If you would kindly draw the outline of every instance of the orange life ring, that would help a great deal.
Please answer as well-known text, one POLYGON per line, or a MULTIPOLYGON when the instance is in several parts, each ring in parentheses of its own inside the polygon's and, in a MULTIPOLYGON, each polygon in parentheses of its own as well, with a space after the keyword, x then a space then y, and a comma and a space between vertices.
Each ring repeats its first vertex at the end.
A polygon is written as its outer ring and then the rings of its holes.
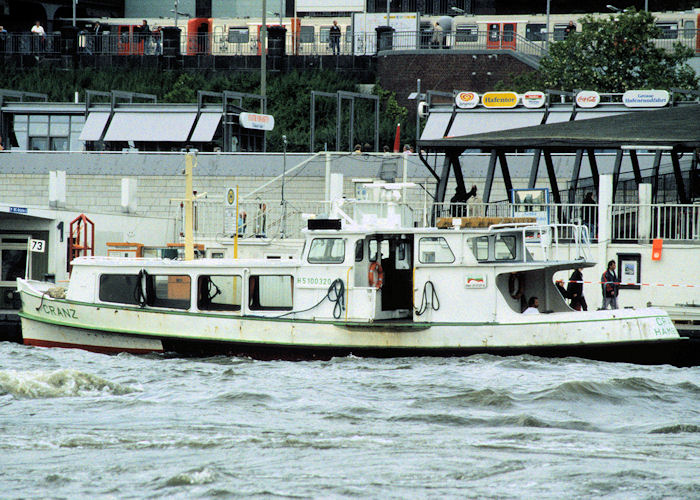
POLYGON ((377 289, 381 289, 383 285, 384 279, 384 275, 383 270, 380 263, 378 261, 372 263, 369 268, 368 277, 369 286, 373 286, 377 289))

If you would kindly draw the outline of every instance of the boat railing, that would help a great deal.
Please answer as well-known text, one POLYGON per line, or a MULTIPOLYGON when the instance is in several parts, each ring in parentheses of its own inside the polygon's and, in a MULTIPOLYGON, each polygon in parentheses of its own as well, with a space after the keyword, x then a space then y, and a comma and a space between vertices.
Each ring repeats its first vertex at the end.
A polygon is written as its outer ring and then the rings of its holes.
POLYGON ((534 255, 535 258, 540 257, 545 261, 580 260, 591 260, 591 244, 588 227, 580 224, 566 224, 562 223, 542 224, 527 222, 529 223, 514 223, 494 224, 488 227, 490 231, 497 231, 502 230, 511 232, 515 229, 522 232, 523 256, 528 249, 532 252, 535 248, 539 251, 534 255), (560 238, 562 234, 568 236, 564 239, 560 238))

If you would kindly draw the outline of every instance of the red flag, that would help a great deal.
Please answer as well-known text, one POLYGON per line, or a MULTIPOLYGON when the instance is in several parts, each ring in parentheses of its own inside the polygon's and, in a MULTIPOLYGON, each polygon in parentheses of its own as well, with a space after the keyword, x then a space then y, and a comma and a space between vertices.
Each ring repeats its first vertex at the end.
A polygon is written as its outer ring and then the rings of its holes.
POLYGON ((397 153, 400 152, 400 123, 397 124, 397 125, 395 138, 393 152, 397 153))

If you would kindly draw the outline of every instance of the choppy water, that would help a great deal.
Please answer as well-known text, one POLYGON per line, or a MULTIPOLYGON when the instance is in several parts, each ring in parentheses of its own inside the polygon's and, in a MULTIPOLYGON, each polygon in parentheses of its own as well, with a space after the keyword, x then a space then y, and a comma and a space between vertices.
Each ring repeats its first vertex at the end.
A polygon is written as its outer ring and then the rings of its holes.
POLYGON ((0 342, 0 498, 210 498, 253 497, 334 498, 357 497, 386 498, 700 498, 700 368, 648 367, 570 359, 552 360, 529 357, 474 356, 469 358, 380 360, 345 358, 322 362, 264 362, 238 358, 174 359, 158 356, 108 356, 72 350, 34 348, 0 342))

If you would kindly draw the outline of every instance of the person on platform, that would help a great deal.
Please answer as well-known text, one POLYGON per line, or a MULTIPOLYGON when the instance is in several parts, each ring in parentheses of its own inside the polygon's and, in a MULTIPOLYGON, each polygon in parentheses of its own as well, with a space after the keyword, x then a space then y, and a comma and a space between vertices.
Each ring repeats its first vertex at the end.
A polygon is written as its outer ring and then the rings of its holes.
POLYGON ((8 33, 4 26, 0 25, 0 52, 5 52, 8 33))
POLYGON ((614 260, 609 260, 606 272, 604 272, 601 278, 601 283, 603 298, 603 302, 602 309, 607 309, 608 305, 609 305, 611 309, 618 309, 617 299, 619 292, 619 280, 615 272, 616 264, 614 260))
POLYGON ((582 202, 583 206, 581 209, 581 218, 583 223, 589 230, 589 237, 592 239, 596 237, 596 229, 597 231, 596 223, 597 209, 595 200, 594 200, 592 192, 587 192, 582 202))
POLYGON ((431 48, 441 48, 443 44, 443 32, 441 26, 436 21, 433 28, 433 33, 431 41, 431 48))
POLYGON ((568 38, 571 34, 576 32, 576 26, 572 20, 570 20, 564 31, 565 38, 568 38))
POLYGON ((330 46, 334 55, 340 55, 340 50, 341 28, 337 25, 337 20, 334 20, 329 33, 330 46))
POLYGON ((529 299, 527 309, 524 310, 522 314, 538 314, 539 312, 539 302, 537 297, 535 296, 534 296, 529 299))
POLYGON ((46 34, 41 22, 37 20, 34 26, 30 30, 33 36, 34 40, 34 50, 41 53, 44 49, 46 34))

